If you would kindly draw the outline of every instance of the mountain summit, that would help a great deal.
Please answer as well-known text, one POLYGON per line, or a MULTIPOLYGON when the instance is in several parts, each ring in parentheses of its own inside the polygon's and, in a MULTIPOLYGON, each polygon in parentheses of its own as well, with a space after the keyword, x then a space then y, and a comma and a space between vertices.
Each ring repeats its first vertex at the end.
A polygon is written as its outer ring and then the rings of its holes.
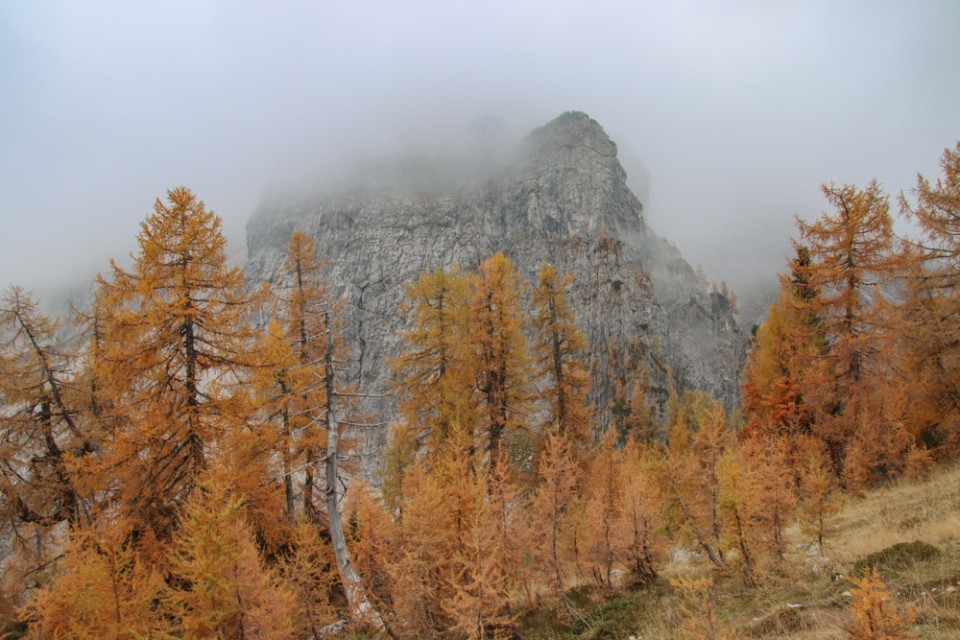
MULTIPOLYGON (((597 122, 580 112, 568 112, 530 133, 519 145, 483 146, 482 141, 468 159, 411 157, 370 165, 351 185, 319 195, 263 203, 248 222, 248 277, 252 282, 277 279, 291 231, 302 231, 317 240, 319 255, 329 257, 331 291, 344 302, 343 326, 353 348, 350 375, 369 393, 383 393, 390 376, 385 360, 398 354, 404 321, 399 311, 404 285, 415 281, 424 270, 457 263, 466 271, 497 251, 503 251, 527 280, 534 283, 539 265, 545 260, 576 279, 569 300, 587 340, 598 422, 604 426, 624 411, 624 390, 640 384, 661 407, 671 383, 679 390, 687 388, 708 391, 732 405, 738 396, 739 371, 747 345, 728 297, 710 289, 674 246, 653 233, 643 219, 643 206, 626 184, 626 173, 617 158, 617 147, 597 122)), ((382 400, 376 408, 390 417, 392 404, 382 400)))

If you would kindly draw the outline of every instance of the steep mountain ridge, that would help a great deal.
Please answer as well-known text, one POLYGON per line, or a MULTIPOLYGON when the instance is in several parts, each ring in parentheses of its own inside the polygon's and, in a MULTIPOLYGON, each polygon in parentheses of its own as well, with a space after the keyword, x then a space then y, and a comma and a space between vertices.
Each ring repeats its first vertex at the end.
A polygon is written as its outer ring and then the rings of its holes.
MULTIPOLYGON (((370 393, 383 393, 390 377, 385 361, 398 353, 404 321, 398 310, 405 284, 412 282, 426 269, 457 263, 467 271, 498 250, 514 260, 522 276, 534 283, 540 263, 547 260, 576 279, 569 300, 588 342, 598 420, 604 425, 617 413, 614 382, 643 381, 657 402, 663 403, 671 376, 677 387, 707 390, 732 405, 738 395, 738 380, 747 342, 728 299, 707 286, 673 245, 654 234, 644 222, 642 205, 626 185, 626 175, 617 158, 617 147, 598 124, 583 113, 568 112, 533 132, 518 145, 480 152, 464 167, 441 159, 402 162, 380 166, 351 187, 317 196, 263 203, 247 224, 248 246, 247 276, 252 282, 277 279, 291 231, 301 231, 316 239, 320 255, 331 258, 329 277, 334 295, 344 301, 344 327, 354 351, 349 375, 370 393)), ((390 418, 393 404, 381 399, 373 408, 390 418)))

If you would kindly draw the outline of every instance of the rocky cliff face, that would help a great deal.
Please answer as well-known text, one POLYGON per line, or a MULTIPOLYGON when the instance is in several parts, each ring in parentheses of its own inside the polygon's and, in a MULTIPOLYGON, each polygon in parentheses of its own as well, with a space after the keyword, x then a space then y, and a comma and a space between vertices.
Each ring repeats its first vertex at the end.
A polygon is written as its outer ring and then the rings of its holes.
MULTIPOLYGON (((529 282, 535 282, 540 263, 547 260, 576 278, 571 297, 580 327, 589 339, 595 400, 601 425, 610 422, 613 382, 644 370, 655 397, 662 402, 670 375, 678 387, 706 390, 733 404, 738 394, 738 379, 746 344, 728 299, 708 289, 674 246, 655 235, 644 222, 641 204, 629 189, 613 143, 597 123, 584 114, 570 112, 536 130, 511 151, 488 149, 458 163, 448 159, 399 161, 370 169, 350 188, 301 200, 265 202, 249 221, 247 274, 250 281, 273 280, 279 271, 291 231, 303 231, 317 240, 320 254, 331 259, 330 279, 335 295, 345 301, 344 325, 353 348, 352 376, 366 392, 382 393, 390 376, 384 361, 399 352, 399 332, 406 326, 398 311, 404 284, 414 281, 425 269, 457 263, 467 271, 498 250, 506 253, 529 282)), ((393 406, 384 399, 377 408, 389 417, 393 406)))

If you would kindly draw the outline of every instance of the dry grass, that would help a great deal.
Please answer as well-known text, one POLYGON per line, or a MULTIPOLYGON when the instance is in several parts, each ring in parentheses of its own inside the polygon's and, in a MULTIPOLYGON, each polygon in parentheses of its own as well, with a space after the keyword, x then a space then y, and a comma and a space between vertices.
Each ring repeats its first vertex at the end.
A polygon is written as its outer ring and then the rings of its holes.
MULTIPOLYGON (((824 554, 829 560, 819 575, 806 574, 797 564, 796 582, 790 587, 772 585, 766 600, 786 596, 803 605, 803 616, 811 623, 808 628, 794 632, 784 629, 776 633, 753 635, 784 640, 846 637, 843 628, 849 614, 849 598, 842 594, 852 586, 844 579, 834 580, 834 574, 845 575, 852 572, 856 563, 869 557, 880 564, 880 571, 900 610, 914 609, 918 620, 913 630, 919 639, 960 639, 960 464, 938 470, 924 481, 903 481, 871 492, 861 498, 850 498, 831 524, 832 535, 827 538, 824 554), (928 545, 934 545, 940 553, 931 556, 928 545)), ((767 605, 767 611, 775 611, 777 607, 752 597, 756 605, 767 605)))
MULTIPOLYGON (((718 612, 745 638, 766 638, 783 640, 846 639, 845 625, 851 615, 850 584, 843 576, 853 572, 855 564, 873 554, 899 610, 914 609, 917 621, 912 630, 922 640, 960 640, 960 465, 951 465, 920 481, 903 481, 849 500, 833 520, 822 561, 814 548, 795 545, 781 572, 765 579, 760 587, 748 588, 734 575, 718 580, 715 596, 718 612), (906 544, 891 550, 892 545, 917 541, 938 547, 932 552, 925 544, 906 544), (814 573, 810 561, 816 557, 819 568, 814 573)), ((589 624, 552 626, 543 617, 521 626, 519 637, 540 639, 639 638, 646 640, 679 640, 679 604, 666 579, 707 569, 683 563, 671 563, 661 569, 662 578, 645 591, 627 593, 589 612, 589 624)), ((794 531, 794 542, 806 542, 794 531)))
POLYGON ((833 523, 837 532, 834 540, 828 540, 829 550, 841 561, 850 562, 898 543, 919 540, 939 546, 947 546, 960 542, 960 466, 953 465, 935 473, 923 482, 900 482, 890 487, 877 490, 862 498, 849 500, 833 523))

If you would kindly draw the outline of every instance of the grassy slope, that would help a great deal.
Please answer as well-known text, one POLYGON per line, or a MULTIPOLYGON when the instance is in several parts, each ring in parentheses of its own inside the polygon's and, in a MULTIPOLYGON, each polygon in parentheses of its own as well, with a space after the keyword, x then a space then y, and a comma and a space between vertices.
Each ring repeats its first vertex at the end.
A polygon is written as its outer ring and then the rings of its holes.
MULTIPOLYGON (((850 615, 849 581, 837 576, 856 575, 858 561, 877 562, 899 610, 912 609, 917 613, 913 630, 919 639, 960 639, 960 465, 940 470, 923 482, 904 482, 871 493, 862 498, 850 498, 832 524, 823 559, 813 550, 795 547, 781 575, 766 578, 761 586, 747 589, 734 577, 718 580, 715 596, 720 616, 745 637, 788 639, 845 638, 844 625, 850 615), (811 571, 811 561, 822 563, 818 573, 811 571), (891 546, 918 541, 924 544, 891 546)), ((521 618, 520 637, 529 639, 614 638, 646 640, 679 638, 678 602, 666 579, 661 578, 651 588, 640 592, 627 592, 602 606, 591 605, 588 595, 581 590, 573 595, 581 611, 587 612, 588 624, 563 625, 561 613, 540 609, 521 618)), ((698 567, 669 565, 661 573, 671 576, 699 571, 698 567)))

